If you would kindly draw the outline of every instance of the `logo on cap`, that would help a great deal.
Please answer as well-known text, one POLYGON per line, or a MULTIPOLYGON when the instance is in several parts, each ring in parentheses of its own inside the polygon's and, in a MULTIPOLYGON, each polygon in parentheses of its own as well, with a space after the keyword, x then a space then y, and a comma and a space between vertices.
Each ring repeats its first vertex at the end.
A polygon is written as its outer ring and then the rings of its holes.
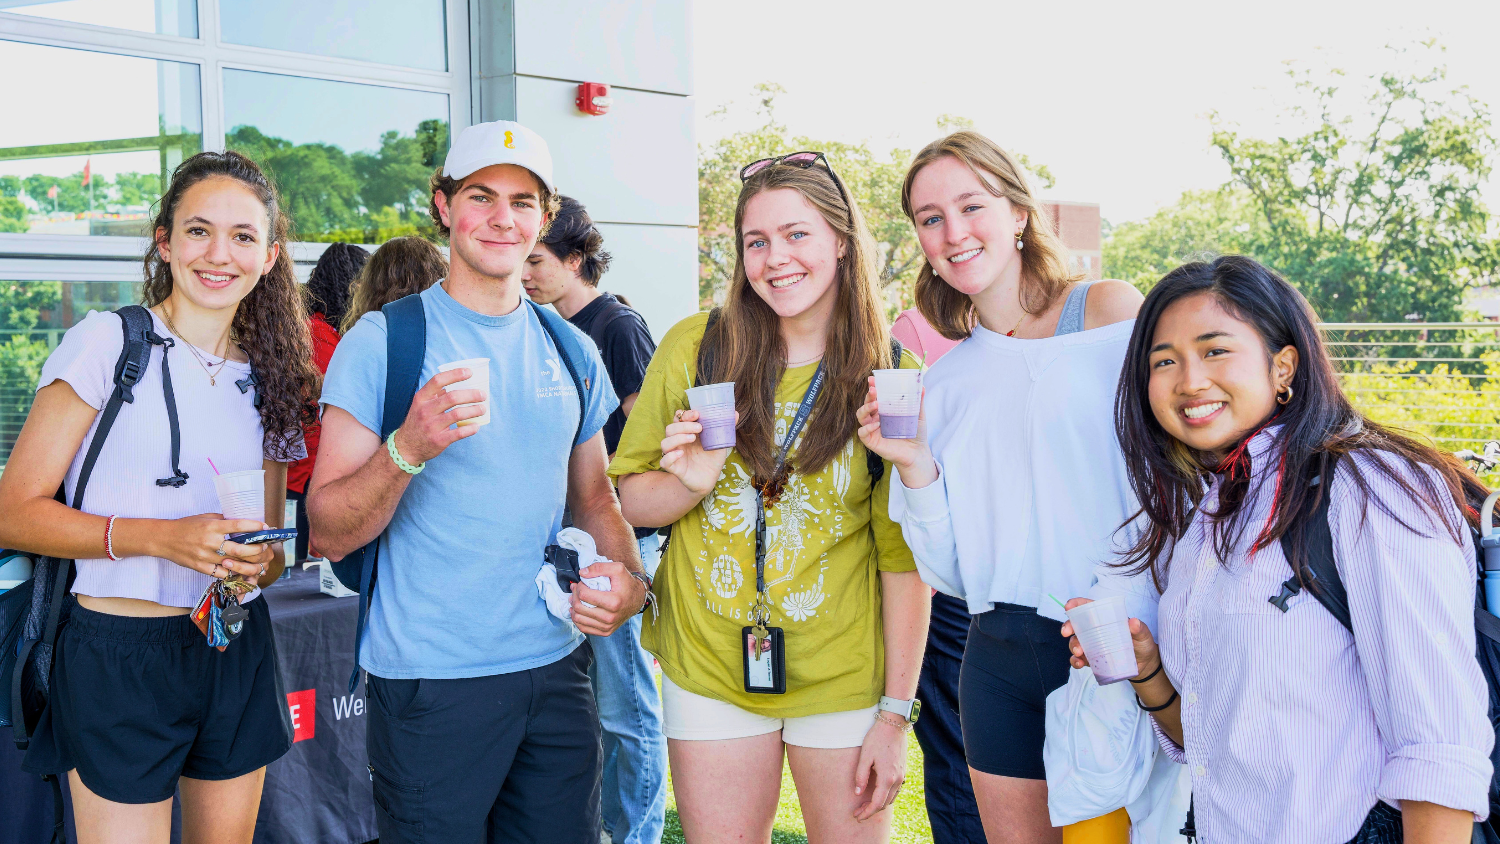
POLYGON ((512 149, 514 148, 514 141, 513 132, 507 130, 504 134, 504 144, 505 148, 512 149))

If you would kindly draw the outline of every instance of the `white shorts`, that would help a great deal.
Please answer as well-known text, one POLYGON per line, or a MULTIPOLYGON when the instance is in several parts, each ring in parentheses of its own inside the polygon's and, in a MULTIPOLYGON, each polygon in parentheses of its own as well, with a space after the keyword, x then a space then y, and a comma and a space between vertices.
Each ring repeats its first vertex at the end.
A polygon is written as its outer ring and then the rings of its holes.
POLYGON ((802 747, 828 749, 860 747, 874 722, 878 707, 786 718, 775 718, 756 714, 729 703, 696 694, 683 689, 662 674, 662 693, 664 720, 663 730, 667 738, 678 740, 722 740, 743 738, 781 732, 784 744, 802 747))

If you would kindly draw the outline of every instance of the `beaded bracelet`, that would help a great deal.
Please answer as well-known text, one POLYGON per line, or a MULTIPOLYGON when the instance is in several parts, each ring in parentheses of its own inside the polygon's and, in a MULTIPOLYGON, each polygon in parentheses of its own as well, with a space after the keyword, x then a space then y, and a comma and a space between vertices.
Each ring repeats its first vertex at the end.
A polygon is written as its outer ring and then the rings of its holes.
POLYGON ((112 515, 107 518, 105 534, 105 549, 108 558, 113 561, 119 561, 121 558, 115 555, 112 548, 112 531, 113 525, 117 517, 116 515, 112 515))
POLYGON ((421 464, 412 465, 402 458, 394 441, 395 433, 397 432, 393 431, 386 441, 387 449, 390 456, 396 466, 404 472, 411 475, 419 474, 425 466, 425 462, 421 464))

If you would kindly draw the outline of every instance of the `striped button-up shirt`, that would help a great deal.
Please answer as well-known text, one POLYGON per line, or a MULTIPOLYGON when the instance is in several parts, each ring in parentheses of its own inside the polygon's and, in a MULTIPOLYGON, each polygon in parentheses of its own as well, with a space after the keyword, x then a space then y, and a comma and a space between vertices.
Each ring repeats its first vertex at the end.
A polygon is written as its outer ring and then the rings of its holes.
MULTIPOLYGON (((1353 837, 1378 799, 1399 807, 1401 800, 1427 801, 1486 816, 1494 735, 1487 717, 1488 694, 1475 654, 1473 612, 1476 575, 1473 550, 1465 529, 1462 544, 1373 466, 1376 457, 1360 453, 1340 460, 1332 487, 1329 518, 1336 561, 1348 592, 1354 632, 1351 636, 1306 589, 1289 601, 1285 613, 1269 602, 1293 573, 1278 542, 1246 556, 1271 511, 1278 457, 1272 429, 1251 441, 1252 481, 1245 503, 1249 522, 1228 560, 1218 559, 1205 515, 1217 507, 1219 479, 1213 479, 1199 515, 1173 551, 1159 610, 1159 640, 1165 669, 1180 694, 1184 748, 1157 731, 1163 749, 1192 772, 1199 842, 1344 843, 1353 837), (1368 501, 1349 475, 1349 461, 1358 461, 1372 490, 1368 501), (1377 499, 1429 535, 1419 535, 1382 510, 1377 499)), ((1415 470, 1401 469, 1414 482, 1415 470)))

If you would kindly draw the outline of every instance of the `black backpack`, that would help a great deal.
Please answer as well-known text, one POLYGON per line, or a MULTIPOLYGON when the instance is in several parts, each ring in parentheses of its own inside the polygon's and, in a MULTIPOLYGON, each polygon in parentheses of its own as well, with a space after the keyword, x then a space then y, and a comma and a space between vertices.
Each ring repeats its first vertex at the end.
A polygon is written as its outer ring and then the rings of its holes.
MULTIPOLYGON (((1476 823, 1473 841, 1477 844, 1500 844, 1500 620, 1486 604, 1483 582, 1483 554, 1479 534, 1471 528, 1480 580, 1476 588, 1476 604, 1474 612, 1477 657, 1489 694, 1488 715, 1498 735, 1490 756, 1494 771, 1489 790, 1490 814, 1486 822, 1476 823)), ((1353 633, 1347 593, 1336 564, 1329 521, 1330 491, 1325 488, 1305 529, 1306 570, 1301 578, 1295 574, 1283 583, 1281 593, 1268 600, 1286 613, 1286 602, 1305 586, 1338 622, 1353 633)), ((1288 562, 1294 560, 1291 536, 1284 534, 1280 541, 1288 562)), ((1468 501, 1468 506, 1483 512, 1483 501, 1468 501)), ((1329 461, 1328 474, 1332 474, 1336 461, 1329 461)), ((1322 478, 1315 477, 1309 483, 1317 486, 1322 478)))
MULTIPOLYGON (((0 727, 11 726, 16 747, 24 752, 48 702, 57 631, 63 620, 66 597, 75 577, 73 560, 39 556, 34 558, 33 578, 0 595, 0 709, 0 727)), ((174 344, 174 339, 157 336, 149 310, 136 304, 116 310, 121 319, 124 343, 114 370, 114 390, 102 412, 80 471, 71 506, 81 510, 89 478, 123 404, 135 402, 134 388, 149 365, 153 345, 163 346, 162 366, 164 399, 168 415, 171 443, 171 476, 155 481, 158 486, 181 488, 190 477, 179 468, 180 434, 167 352, 174 344)), ((64 805, 57 776, 44 776, 52 785, 54 804, 54 844, 63 842, 64 805)), ((237 383, 243 394, 253 385, 253 377, 237 383)), ((67 503, 64 487, 55 496, 59 502, 67 503)))
MULTIPOLYGON (((425 306, 419 294, 413 294, 381 307, 386 319, 387 367, 380 435, 382 442, 403 424, 417 391, 426 349, 425 306)), ((360 594, 354 645, 355 664, 347 687, 352 694, 361 674, 358 662, 363 633, 376 580, 379 545, 385 534, 384 530, 371 543, 337 561, 329 563, 340 582, 360 594)), ((532 309, 555 347, 575 386, 579 399, 579 423, 571 442, 576 442, 587 415, 588 382, 581 375, 574 361, 586 353, 571 333, 572 327, 557 314, 522 297, 524 303, 532 309)))

